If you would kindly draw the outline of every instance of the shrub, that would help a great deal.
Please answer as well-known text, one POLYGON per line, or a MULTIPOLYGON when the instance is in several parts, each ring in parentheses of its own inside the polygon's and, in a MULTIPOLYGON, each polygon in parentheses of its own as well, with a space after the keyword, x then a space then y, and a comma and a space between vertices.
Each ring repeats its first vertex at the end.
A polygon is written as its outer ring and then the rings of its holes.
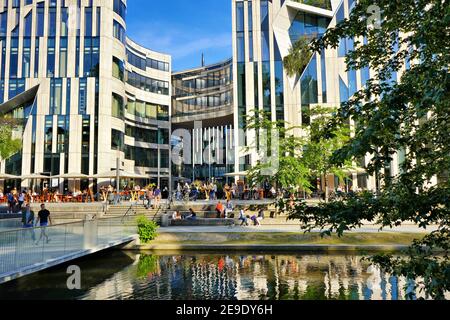
POLYGON ((157 237, 157 232, 158 226, 154 221, 150 221, 149 219, 144 216, 141 216, 137 218, 137 224, 139 237, 141 242, 143 243, 147 243, 153 240, 157 237))

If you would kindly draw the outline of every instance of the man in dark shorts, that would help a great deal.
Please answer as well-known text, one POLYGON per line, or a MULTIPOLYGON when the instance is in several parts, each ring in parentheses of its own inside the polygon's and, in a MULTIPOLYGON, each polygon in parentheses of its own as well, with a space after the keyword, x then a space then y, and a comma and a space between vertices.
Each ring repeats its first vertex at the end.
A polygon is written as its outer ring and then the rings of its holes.
POLYGON ((37 246, 44 236, 48 244, 50 241, 46 231, 46 227, 52 224, 52 223, 49 210, 45 209, 45 204, 41 204, 41 210, 39 211, 37 220, 36 225, 40 227, 41 229, 41 234, 39 239, 36 243, 37 246))
POLYGON ((8 212, 6 213, 12 213, 13 215, 16 202, 15 198, 12 192, 11 191, 7 194, 8 206, 8 212))

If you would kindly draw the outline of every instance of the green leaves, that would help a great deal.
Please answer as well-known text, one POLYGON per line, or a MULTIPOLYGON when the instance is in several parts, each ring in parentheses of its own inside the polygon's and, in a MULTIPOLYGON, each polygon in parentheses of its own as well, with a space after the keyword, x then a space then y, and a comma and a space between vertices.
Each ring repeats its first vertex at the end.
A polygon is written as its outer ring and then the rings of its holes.
POLYGON ((287 71, 287 76, 291 77, 302 74, 305 68, 310 61, 312 57, 313 53, 310 49, 310 40, 307 38, 300 38, 289 50, 289 55, 285 57, 283 61, 285 70, 287 71))
MULTIPOLYGON (((329 123, 323 139, 319 136, 312 139, 319 147, 315 150, 328 149, 333 138, 333 132, 352 120, 356 125, 354 137, 346 141, 334 151, 329 161, 337 166, 370 154, 371 158, 367 166, 368 173, 377 175, 381 179, 379 194, 367 193, 311 208, 301 205, 289 209, 292 218, 299 218, 307 231, 317 228, 341 234, 348 229, 356 228, 364 221, 379 223, 384 227, 398 226, 406 222, 412 222, 423 229, 437 223, 440 229, 412 245, 406 258, 378 257, 372 260, 389 272, 412 279, 421 278, 427 294, 432 298, 443 299, 445 291, 449 291, 449 278, 448 241, 450 184, 449 180, 450 162, 450 35, 448 28, 450 0, 431 0, 425 1, 359 0, 352 11, 350 17, 325 33, 321 38, 313 40, 309 46, 313 52, 320 52, 324 49, 337 46, 341 38, 353 38, 356 42, 355 49, 346 56, 347 68, 358 70, 370 65, 372 79, 347 102, 343 103, 329 123), (382 17, 381 28, 368 28, 368 18, 367 9, 373 5, 379 6, 382 17), (398 163, 400 172, 397 176, 386 175, 383 169, 392 167, 398 163), (401 75, 400 81, 393 83, 389 81, 393 73, 401 75), (402 149, 402 160, 398 155, 402 149), (442 255, 436 255, 437 249, 442 255)), ((294 66, 305 63, 296 50, 286 59, 294 66)), ((317 160, 315 168, 327 163, 317 160)), ((291 71, 299 73, 300 68, 292 67, 291 71)), ((308 148, 315 151, 314 145, 308 148)))
POLYGON ((139 216, 137 219, 138 234, 140 239, 142 243, 147 243, 155 239, 156 239, 158 226, 155 222, 149 220, 147 217, 143 216, 139 216))
POLYGON ((0 119, 0 159, 7 159, 21 150, 22 146, 21 140, 17 139, 13 139, 13 130, 15 126, 14 121, 7 119, 0 119))

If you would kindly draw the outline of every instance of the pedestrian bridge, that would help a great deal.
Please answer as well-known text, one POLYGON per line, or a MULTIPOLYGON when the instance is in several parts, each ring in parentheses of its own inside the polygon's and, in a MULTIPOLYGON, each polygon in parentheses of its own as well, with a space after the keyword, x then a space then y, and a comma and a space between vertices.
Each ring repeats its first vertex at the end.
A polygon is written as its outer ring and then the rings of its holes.
POLYGON ((0 230, 0 284, 61 264, 133 241, 138 239, 135 218, 129 217, 112 218, 82 221, 51 226, 44 228, 0 230), (48 235, 48 243, 45 235, 48 235))

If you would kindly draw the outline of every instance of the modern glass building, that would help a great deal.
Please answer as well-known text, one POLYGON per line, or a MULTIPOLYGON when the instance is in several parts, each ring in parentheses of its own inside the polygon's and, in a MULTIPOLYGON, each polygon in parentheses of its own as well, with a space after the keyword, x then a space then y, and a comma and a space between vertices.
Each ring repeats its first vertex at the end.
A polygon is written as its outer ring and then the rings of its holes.
POLYGON ((232 59, 226 61, 194 69, 173 73, 172 78, 173 93, 172 100, 172 117, 173 139, 177 140, 183 139, 183 143, 191 146, 191 152, 187 156, 188 163, 174 163, 172 168, 173 180, 193 181, 197 180, 206 181, 215 178, 223 181, 225 173, 234 172, 234 145, 233 114, 233 92, 232 59))
POLYGON ((83 174, 89 177, 82 180, 51 179, 48 186, 62 190, 78 190, 104 183, 109 184, 110 178, 96 179, 95 175, 106 176, 119 165, 121 170, 134 173, 147 178, 137 182, 142 185, 149 182, 159 183, 163 187, 170 184, 170 158, 169 147, 171 104, 171 57, 139 46, 126 36, 126 2, 121 0, 0 0, 0 43, 1 49, 0 78, 0 113, 24 119, 23 134, 23 150, 1 164, 1 172, 18 175, 40 174, 50 176, 69 174, 83 174))
MULTIPOLYGON (((256 109, 268 111, 272 120, 283 119, 293 126, 308 125, 311 121, 306 111, 315 106, 336 107, 347 100, 369 80, 371 71, 369 67, 359 70, 346 71, 345 55, 354 48, 356 39, 341 39, 338 49, 329 48, 320 53, 314 54, 302 74, 295 77, 289 77, 283 65, 283 59, 287 56, 292 45, 301 37, 309 40, 322 35, 327 29, 332 27, 349 15, 356 1, 354 0, 233 0, 233 71, 235 75, 234 90, 234 128, 245 128, 245 115, 256 109)), ((254 140, 254 132, 248 131, 246 137, 235 136, 237 149, 235 162, 239 173, 258 161, 258 153, 251 151, 244 152, 242 147, 254 140)), ((349 184, 355 187, 374 189, 376 185, 375 177, 370 177, 361 170, 357 170, 349 176, 349 184)), ((390 167, 383 169, 384 173, 393 176, 398 174, 404 152, 399 151, 390 167)), ((335 177, 329 176, 329 188, 335 187, 338 182, 335 177)), ((364 168, 368 159, 359 159, 355 167, 364 168)), ((392 75, 392 81, 400 80, 401 72, 392 75)), ((301 129, 294 134, 302 135, 301 129)))
MULTIPOLYGON (((245 116, 255 109, 267 111, 272 120, 284 120, 294 127, 311 123, 306 111, 317 105, 337 107, 365 85, 371 74, 369 68, 346 71, 345 55, 354 48, 356 39, 341 39, 339 46, 314 55, 300 76, 289 77, 282 63, 292 45, 301 38, 309 40, 319 36, 349 15, 356 0, 231 0, 233 28, 232 33, 233 54, 231 60, 171 74, 171 57, 142 47, 126 36, 126 3, 122 0, 0 0, 0 115, 23 119, 23 127, 16 134, 23 136, 24 146, 21 152, 1 163, 0 172, 18 175, 41 174, 52 176, 67 174, 84 174, 91 177, 80 182, 57 178, 50 181, 51 186, 62 190, 76 189, 110 182, 109 178, 94 178, 117 168, 117 161, 121 169, 145 177, 137 182, 141 185, 152 182, 165 186, 174 185, 177 180, 207 180, 213 177, 223 179, 227 173, 239 174, 258 162, 258 153, 244 148, 258 138, 252 130, 239 134, 245 127, 245 116), (170 148, 179 145, 180 141, 192 151, 189 155, 183 154, 183 163, 173 163, 170 148)), ((377 181, 360 170, 349 175, 351 185, 373 190, 377 181)), ((386 174, 396 175, 405 152, 399 151, 390 167, 384 169, 386 174)), ((359 159, 354 167, 364 167, 368 159, 359 159)), ((392 75, 392 81, 399 80, 401 72, 392 75)), ((329 177, 329 187, 335 186, 334 177, 329 177)), ((303 130, 297 129, 294 134, 301 135, 303 130)))

